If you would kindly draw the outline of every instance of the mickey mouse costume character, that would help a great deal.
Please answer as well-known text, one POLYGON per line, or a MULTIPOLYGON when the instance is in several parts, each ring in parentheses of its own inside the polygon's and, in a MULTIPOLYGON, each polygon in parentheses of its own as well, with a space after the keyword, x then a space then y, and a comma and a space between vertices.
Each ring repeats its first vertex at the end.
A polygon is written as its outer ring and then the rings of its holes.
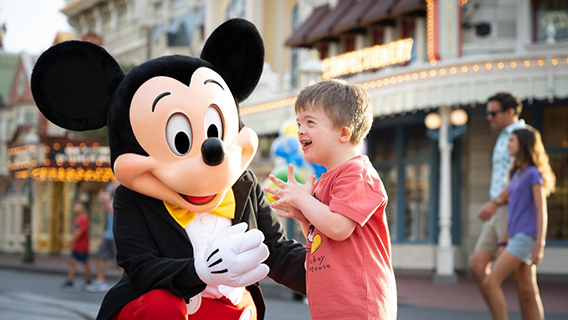
POLYGON ((264 319, 265 308, 258 281, 267 275, 294 290, 305 293, 305 246, 286 238, 283 225, 269 204, 254 174, 247 169, 257 149, 258 138, 254 131, 243 126, 239 118, 238 103, 246 99, 258 83, 264 60, 264 48, 261 37, 252 23, 242 19, 232 19, 219 26, 206 41, 200 58, 185 56, 165 56, 146 61, 125 75, 115 60, 101 47, 90 42, 72 41, 56 44, 41 55, 32 72, 32 91, 38 107, 50 122, 70 130, 91 130, 107 125, 114 173, 122 185, 117 188, 114 200, 114 229, 118 263, 125 271, 123 277, 105 296, 97 319, 189 319, 224 319, 264 319))

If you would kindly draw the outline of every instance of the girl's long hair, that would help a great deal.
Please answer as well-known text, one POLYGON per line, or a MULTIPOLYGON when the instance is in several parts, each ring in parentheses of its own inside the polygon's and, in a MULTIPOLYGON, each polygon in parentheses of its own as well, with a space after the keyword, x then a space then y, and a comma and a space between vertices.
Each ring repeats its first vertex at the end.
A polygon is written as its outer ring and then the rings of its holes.
POLYGON ((511 134, 515 134, 519 142, 519 148, 509 173, 510 180, 515 171, 519 170, 519 173, 522 173, 524 167, 528 165, 533 165, 537 167, 542 176, 544 183, 545 192, 547 196, 555 191, 556 178, 550 166, 548 157, 541 139, 540 133, 535 129, 531 127, 514 130, 511 134))

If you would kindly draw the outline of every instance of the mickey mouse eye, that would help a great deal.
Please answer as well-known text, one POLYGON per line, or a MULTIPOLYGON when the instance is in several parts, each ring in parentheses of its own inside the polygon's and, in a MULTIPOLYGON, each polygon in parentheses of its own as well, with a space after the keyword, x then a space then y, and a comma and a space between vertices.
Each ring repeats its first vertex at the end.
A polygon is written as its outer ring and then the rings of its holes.
POLYGON ((224 135, 223 122, 222 117, 217 107, 213 105, 208 108, 206 112, 206 122, 207 138, 211 138, 215 137, 222 140, 224 135))
POLYGON ((170 117, 166 126, 166 137, 168 144, 170 148, 176 155, 181 156, 188 154, 191 149, 192 139, 192 135, 191 126, 189 121, 183 114, 177 113, 170 117))

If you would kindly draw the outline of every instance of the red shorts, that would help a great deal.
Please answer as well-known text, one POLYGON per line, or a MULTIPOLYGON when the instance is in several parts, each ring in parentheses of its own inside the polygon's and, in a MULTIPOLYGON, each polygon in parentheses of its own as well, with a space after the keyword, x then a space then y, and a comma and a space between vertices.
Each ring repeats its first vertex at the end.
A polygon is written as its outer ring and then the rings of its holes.
POLYGON ((250 319, 257 320, 256 308, 250 293, 245 289, 242 300, 237 306, 233 305, 227 298, 215 299, 217 300, 203 298, 199 310, 194 314, 188 317, 187 308, 184 299, 164 289, 157 289, 151 291, 128 303, 117 313, 112 318, 112 320, 124 320, 167 319, 172 320, 181 319, 198 320, 225 319, 229 320, 233 319, 238 320, 245 310, 252 314, 250 319))

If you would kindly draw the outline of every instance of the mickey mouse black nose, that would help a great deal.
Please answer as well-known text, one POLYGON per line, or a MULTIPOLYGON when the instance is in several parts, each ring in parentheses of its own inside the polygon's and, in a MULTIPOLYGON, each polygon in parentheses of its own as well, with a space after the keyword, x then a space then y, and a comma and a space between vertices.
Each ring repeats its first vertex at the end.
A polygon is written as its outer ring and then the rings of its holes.
POLYGON ((216 166, 222 163, 224 159, 226 152, 224 145, 221 139, 217 138, 207 138, 203 143, 201 147, 201 151, 203 160, 207 165, 212 166, 216 166))

